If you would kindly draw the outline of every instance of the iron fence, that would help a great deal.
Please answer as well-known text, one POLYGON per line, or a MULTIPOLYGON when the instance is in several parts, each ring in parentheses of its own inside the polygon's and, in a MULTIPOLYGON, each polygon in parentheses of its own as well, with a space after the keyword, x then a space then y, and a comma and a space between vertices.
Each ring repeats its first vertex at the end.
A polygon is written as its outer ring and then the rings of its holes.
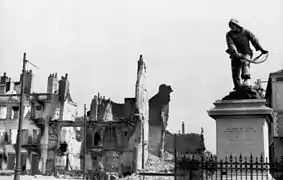
POLYGON ((139 174, 142 179, 163 179, 186 180, 229 180, 283 180, 283 159, 272 160, 273 156, 268 159, 262 155, 260 156, 248 155, 250 156, 242 156, 244 155, 234 156, 230 155, 222 159, 213 155, 209 155, 203 151, 201 151, 195 154, 185 153, 187 154, 183 154, 177 149, 176 134, 174 140, 174 172, 170 173, 150 172, 144 172, 139 174))
POLYGON ((223 159, 218 159, 216 156, 195 158, 197 157, 188 157, 184 155, 177 158, 177 163, 175 164, 176 174, 176 178, 174 179, 195 180, 200 179, 204 180, 211 179, 221 179, 219 180, 226 179, 236 180, 239 179, 257 179, 264 180, 283 179, 283 166, 282 161, 274 160, 276 161, 270 161, 262 156, 258 157, 255 157, 251 155, 248 157, 244 157, 240 155, 239 157, 234 157, 231 155, 223 159))

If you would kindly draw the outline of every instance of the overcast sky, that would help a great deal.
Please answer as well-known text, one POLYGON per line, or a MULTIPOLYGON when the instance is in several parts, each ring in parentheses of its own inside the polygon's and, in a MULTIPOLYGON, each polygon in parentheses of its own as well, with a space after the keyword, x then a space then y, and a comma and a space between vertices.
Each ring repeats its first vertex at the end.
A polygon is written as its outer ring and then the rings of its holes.
POLYGON ((186 132, 195 132, 200 133, 200 128, 204 126, 204 131, 207 148, 215 153, 215 121, 208 117, 206 110, 213 107, 212 103, 228 94, 233 87, 230 68, 230 61, 226 52, 225 35, 228 30, 228 22, 231 17, 237 18, 246 28, 251 30, 258 38, 263 47, 271 52, 268 61, 263 64, 252 66, 252 72, 253 80, 259 78, 266 80, 270 72, 276 71, 282 68, 283 48, 283 41, 282 6, 281 0, 197 0, 193 1, 183 0, 139 0, 118 1, 72 0, 28 0, 22 1, 0 0, 0 73, 6 72, 15 80, 19 80, 19 73, 21 72, 23 52, 27 52, 28 59, 38 66, 40 70, 33 69, 35 75, 34 80, 34 86, 37 92, 46 92, 48 74, 58 72, 60 76, 68 72, 71 85, 71 92, 73 99, 81 105, 80 110, 82 111, 84 102, 88 107, 93 95, 99 92, 117 102, 123 102, 124 97, 134 97, 137 63, 140 54, 143 54, 148 70, 148 89, 150 98, 157 92, 159 85, 163 83, 171 85, 174 91, 171 96, 170 115, 168 129, 173 132, 177 132, 181 127, 181 121, 184 120, 186 125, 186 132))

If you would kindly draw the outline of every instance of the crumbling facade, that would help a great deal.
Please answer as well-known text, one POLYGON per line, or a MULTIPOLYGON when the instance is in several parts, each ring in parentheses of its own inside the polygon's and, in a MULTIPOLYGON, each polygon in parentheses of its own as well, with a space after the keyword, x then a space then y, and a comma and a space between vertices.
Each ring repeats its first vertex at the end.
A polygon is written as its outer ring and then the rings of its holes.
POLYGON ((163 157, 164 151, 164 144, 165 134, 167 126, 167 122, 169 118, 169 109, 170 95, 173 91, 171 87, 171 86, 163 84, 159 86, 159 90, 157 94, 152 97, 149 101, 149 152, 154 155, 156 156, 163 157))
MULTIPOLYGON (((24 98, 24 111, 22 137, 22 157, 21 162, 23 171, 34 173, 40 173, 45 174, 54 170, 55 158, 55 152, 59 145, 58 136, 58 128, 51 125, 51 121, 66 120, 72 120, 77 115, 75 113, 77 106, 72 100, 70 96, 69 85, 67 74, 59 80, 57 78, 57 74, 51 74, 48 78, 47 93, 37 93, 31 92, 32 88, 32 71, 25 71, 24 98)), ((21 82, 14 82, 5 74, 1 76, 0 91, 0 127, 1 131, 0 135, 1 153, 1 169, 5 170, 8 169, 13 170, 15 165, 15 148, 19 117, 20 95, 20 86, 21 82)))
POLYGON ((86 157, 86 167, 92 175, 100 178, 112 175, 117 177, 131 174, 139 169, 140 171, 147 160, 148 154, 148 108, 148 99, 146 85, 146 66, 142 56, 141 56, 138 62, 138 67, 135 96, 134 98, 125 98, 124 104, 119 104, 100 96, 99 94, 92 99, 88 121, 87 137, 82 146, 82 154, 83 152, 84 143, 86 143, 87 152, 86 157))

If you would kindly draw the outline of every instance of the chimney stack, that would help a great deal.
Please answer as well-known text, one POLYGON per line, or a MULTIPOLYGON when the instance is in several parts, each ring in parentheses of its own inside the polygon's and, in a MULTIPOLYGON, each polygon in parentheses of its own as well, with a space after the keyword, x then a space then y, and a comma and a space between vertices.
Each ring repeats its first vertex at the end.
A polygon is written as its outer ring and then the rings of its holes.
MULTIPOLYGON (((32 79, 33 77, 32 70, 26 70, 25 75, 25 80, 24 89, 24 93, 29 94, 31 93, 32 85, 32 79)), ((23 76, 23 74, 20 75, 23 76)))
POLYGON ((182 121, 182 133, 184 136, 185 132, 185 128, 184 121, 182 121))
POLYGON ((92 100, 90 110, 90 121, 97 121, 98 119, 98 108, 99 104, 98 100, 98 96, 95 95, 93 99, 92 100))
POLYGON ((58 94, 59 84, 57 77, 57 73, 53 74, 50 74, 48 78, 47 91, 47 93, 51 93, 58 94))
POLYGON ((0 84, 6 84, 6 83, 11 81, 11 78, 7 77, 6 71, 5 73, 4 71, 3 76, 1 76, 0 84))
POLYGON ((69 89, 69 82, 67 78, 68 74, 65 74, 65 78, 64 76, 62 76, 60 81, 59 82, 59 99, 61 100, 58 100, 62 103, 64 103, 65 99, 67 96, 69 89))

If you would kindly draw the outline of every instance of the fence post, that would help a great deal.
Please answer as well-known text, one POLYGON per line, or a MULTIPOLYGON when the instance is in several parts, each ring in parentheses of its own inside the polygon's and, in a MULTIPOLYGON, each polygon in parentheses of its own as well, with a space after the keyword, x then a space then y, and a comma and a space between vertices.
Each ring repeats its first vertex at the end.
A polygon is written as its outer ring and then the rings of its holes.
POLYGON ((250 156, 250 176, 251 180, 253 180, 253 167, 254 169, 253 164, 254 162, 252 154, 250 156))
MULTIPOLYGON (((224 160, 220 159, 220 179, 223 180, 223 161, 224 160)), ((217 174, 217 171, 216 172, 217 174)))
POLYGON ((177 140, 176 136, 176 132, 174 135, 174 180, 177 180, 177 146, 176 148, 177 145, 176 138, 177 140))
POLYGON ((68 171, 69 159, 69 153, 68 151, 66 157, 67 155, 66 160, 65 170, 68 171))
POLYGON ((87 171, 86 168, 86 163, 87 165, 86 160, 87 148, 86 144, 87 140, 86 142, 87 134, 87 127, 88 127, 87 125, 86 112, 87 114, 86 109, 86 104, 84 104, 84 163, 83 176, 83 180, 87 179, 86 178, 87 171))

